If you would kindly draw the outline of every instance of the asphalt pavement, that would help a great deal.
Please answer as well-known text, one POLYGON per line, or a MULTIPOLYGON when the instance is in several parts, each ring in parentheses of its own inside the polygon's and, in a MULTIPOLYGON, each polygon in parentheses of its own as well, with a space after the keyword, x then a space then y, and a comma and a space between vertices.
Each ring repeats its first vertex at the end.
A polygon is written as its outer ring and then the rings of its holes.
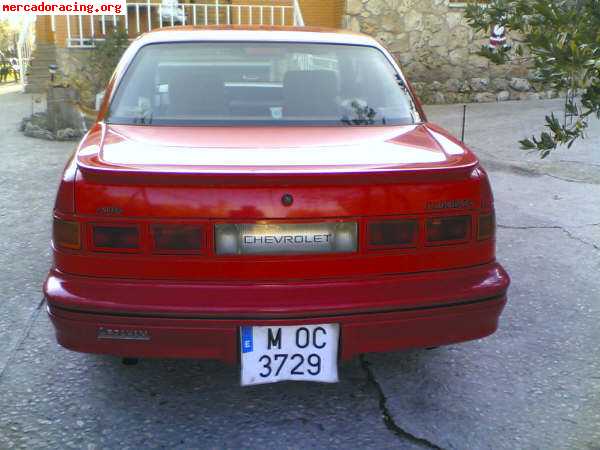
MULTIPOLYGON (((50 220, 55 190, 63 166, 75 144, 42 141, 22 136, 17 130, 20 119, 42 105, 32 102, 32 96, 0 87, 0 228, 3 232, 0 247, 2 301, 0 312, 0 449, 254 448, 537 449, 600 449, 600 147, 600 122, 593 123, 588 138, 570 150, 561 150, 544 162, 518 149, 518 140, 538 130, 546 111, 560 109, 557 100, 469 105, 466 142, 476 150, 490 173, 495 193, 498 222, 498 257, 513 279, 499 332, 486 339, 434 349, 364 356, 340 367, 340 384, 288 383, 241 388, 237 369, 208 361, 170 360, 142 360, 137 366, 124 366, 117 358, 73 353, 57 346, 42 302, 41 285, 50 263, 50 220)), ((430 118, 458 134, 462 107, 454 105, 427 108, 430 118)))

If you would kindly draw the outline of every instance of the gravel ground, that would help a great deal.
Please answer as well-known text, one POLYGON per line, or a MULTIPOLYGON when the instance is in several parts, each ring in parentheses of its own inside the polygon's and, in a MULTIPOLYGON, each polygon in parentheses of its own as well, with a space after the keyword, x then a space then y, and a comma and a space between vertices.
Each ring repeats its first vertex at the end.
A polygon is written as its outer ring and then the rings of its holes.
MULTIPOLYGON (((26 139, 16 129, 21 117, 31 113, 32 97, 0 87, 0 149, 2 160, 0 227, 4 230, 0 256, 4 273, 0 281, 5 297, 0 309, 0 403, 0 449, 75 448, 309 448, 600 449, 600 201, 600 175, 598 143, 600 127, 593 126, 590 138, 570 152, 565 150, 543 163, 518 151, 516 141, 534 130, 546 110, 557 107, 556 102, 539 102, 473 105, 469 109, 467 142, 477 149, 489 169, 496 194, 498 221, 498 256, 513 278, 509 299, 499 332, 487 339, 433 350, 367 355, 341 367, 341 383, 334 385, 291 383, 243 388, 238 386, 238 369, 203 361, 142 360, 137 366, 125 366, 114 358, 73 353, 58 347, 41 302, 41 284, 50 263, 48 244, 52 203, 60 172, 75 145, 26 139)), ((458 105, 429 108, 431 118, 454 129, 460 121, 458 105)))

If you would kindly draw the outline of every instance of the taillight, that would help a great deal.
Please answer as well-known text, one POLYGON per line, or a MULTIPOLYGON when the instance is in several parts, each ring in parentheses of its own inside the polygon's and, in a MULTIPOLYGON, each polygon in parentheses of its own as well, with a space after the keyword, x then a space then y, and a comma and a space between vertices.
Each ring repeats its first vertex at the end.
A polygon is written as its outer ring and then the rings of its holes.
POLYGON ((478 223, 477 234, 478 240, 484 240, 493 237, 495 230, 495 218, 494 213, 486 213, 478 216, 478 223))
POLYGON ((396 248, 415 247, 417 242, 418 228, 418 222, 415 220, 386 220, 388 221, 370 222, 368 225, 368 239, 369 247, 380 248, 396 248))
POLYGON ((67 249, 81 249, 80 226, 79 222, 70 221, 54 218, 53 225, 53 241, 56 247, 67 249))
POLYGON ((95 248, 102 249, 116 249, 129 250, 139 248, 140 239, 138 226, 93 225, 93 243, 95 248))
POLYGON ((482 168, 481 171, 482 175, 481 180, 481 191, 480 195, 481 199, 480 206, 483 209, 488 209, 492 207, 494 200, 492 191, 490 183, 488 178, 482 168))
POLYGON ((450 243, 458 241, 464 241, 468 239, 470 234, 471 218, 470 216, 450 216, 446 217, 436 217, 428 219, 426 227, 427 231, 426 240, 430 243, 450 243))
POLYGON ((193 225, 153 225, 151 228, 153 240, 153 250, 158 253, 200 253, 203 247, 203 231, 202 227, 193 225))

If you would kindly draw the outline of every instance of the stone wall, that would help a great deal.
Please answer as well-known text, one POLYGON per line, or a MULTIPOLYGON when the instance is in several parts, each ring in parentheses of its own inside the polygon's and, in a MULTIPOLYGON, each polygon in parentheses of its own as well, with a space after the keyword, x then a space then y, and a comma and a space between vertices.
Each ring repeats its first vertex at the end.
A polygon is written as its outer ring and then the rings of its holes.
MULTIPOLYGON (((531 98, 551 98, 555 96, 555 92, 545 91, 532 80, 531 70, 517 55, 510 64, 499 66, 478 55, 481 46, 489 42, 489 36, 475 34, 465 21, 463 9, 449 6, 449 0, 347 0, 344 27, 374 36, 389 48, 396 58, 423 101, 429 103, 484 102, 531 98)), ((509 41, 516 42, 509 32, 509 41)))
POLYGON ((56 51, 57 65, 60 74, 66 78, 76 74, 80 69, 86 65, 87 61, 90 56, 91 50, 87 48, 57 48, 56 51))

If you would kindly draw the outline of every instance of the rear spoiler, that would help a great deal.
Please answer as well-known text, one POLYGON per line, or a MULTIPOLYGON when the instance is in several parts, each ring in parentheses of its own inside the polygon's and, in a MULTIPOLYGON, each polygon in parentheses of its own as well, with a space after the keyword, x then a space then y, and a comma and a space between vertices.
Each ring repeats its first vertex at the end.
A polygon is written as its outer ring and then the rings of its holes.
POLYGON ((478 165, 477 161, 461 166, 449 168, 434 168, 428 167, 404 169, 400 167, 394 168, 346 168, 340 167, 333 171, 328 168, 326 172, 322 168, 299 168, 282 172, 281 168, 273 169, 265 168, 236 171, 230 167, 223 169, 200 167, 185 171, 177 170, 140 170, 139 168, 90 166, 78 161, 78 167, 82 177, 92 183, 106 183, 124 185, 206 185, 218 186, 229 185, 251 186, 262 185, 348 185, 414 183, 415 181, 426 182, 457 180, 463 180, 470 177, 473 171, 478 165))

